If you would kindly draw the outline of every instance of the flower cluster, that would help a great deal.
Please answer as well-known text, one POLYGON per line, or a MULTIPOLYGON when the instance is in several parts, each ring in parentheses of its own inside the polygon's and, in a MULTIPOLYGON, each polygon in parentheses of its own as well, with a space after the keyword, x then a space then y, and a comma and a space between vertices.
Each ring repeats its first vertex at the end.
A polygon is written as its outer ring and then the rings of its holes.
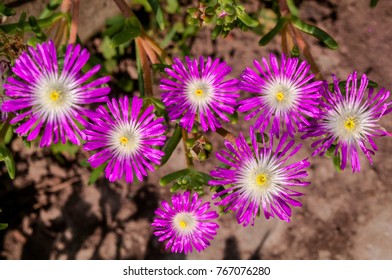
POLYGON ((49 146, 54 143, 69 141, 74 144, 81 145, 81 140, 85 141, 84 146, 85 150, 97 152, 89 158, 89 162, 93 168, 106 164, 105 174, 109 181, 120 179, 124 176, 127 182, 132 183, 135 177, 141 181, 147 174, 146 170, 154 170, 153 164, 159 164, 164 153, 156 148, 163 145, 166 138, 164 134, 165 128, 162 123, 163 118, 155 118, 152 105, 144 109, 142 99, 134 97, 130 105, 127 97, 109 100, 110 87, 105 85, 111 80, 109 76, 93 79, 100 69, 99 65, 93 67, 85 73, 82 72, 90 56, 86 49, 82 49, 80 45, 69 45, 64 55, 64 64, 59 64, 59 57, 53 41, 47 43, 37 44, 36 48, 31 47, 16 60, 12 70, 16 77, 8 77, 4 85, 5 93, 7 99, 2 105, 2 111, 16 113, 15 117, 11 120, 11 124, 20 124, 15 130, 18 135, 27 136, 28 142, 36 139, 42 130, 40 147, 49 146), (95 110, 88 109, 87 105, 104 103, 95 110), (108 112, 105 106, 109 108, 108 112))
MULTIPOLYGON (((278 59, 273 53, 269 57, 254 61, 254 69, 246 68, 238 78, 229 78, 232 69, 222 60, 202 57, 194 59, 186 57, 184 62, 175 57, 172 67, 165 69, 166 77, 162 78, 160 86, 162 101, 167 110, 167 118, 189 132, 199 125, 203 131, 223 131, 222 122, 227 122, 236 111, 246 113, 245 120, 251 122, 248 139, 243 133, 224 142, 225 149, 215 154, 221 165, 210 171, 211 178, 208 183, 216 192, 212 196, 215 205, 221 207, 222 212, 235 211, 238 224, 245 226, 254 225, 256 219, 262 212, 266 219, 276 217, 289 223, 292 215, 292 207, 301 207, 299 189, 310 184, 306 179, 308 175, 306 170, 310 165, 308 158, 296 159, 301 147, 294 138, 300 133, 303 139, 310 138, 314 139, 312 156, 330 154, 339 159, 339 166, 343 171, 349 163, 353 172, 360 172, 359 151, 363 153, 372 164, 372 156, 377 149, 374 138, 390 135, 379 123, 381 117, 392 111, 392 102, 388 100, 390 92, 383 88, 377 91, 369 86, 369 80, 364 73, 359 80, 356 72, 351 73, 345 82, 340 82, 334 75, 332 84, 315 80, 308 63, 297 58, 290 58, 283 55, 278 59), (252 96, 240 100, 240 90, 252 96)), ((135 96, 131 100, 126 96, 109 100, 109 76, 95 78, 100 68, 99 64, 85 72, 90 53, 79 45, 69 45, 62 57, 58 54, 54 42, 50 42, 31 47, 16 60, 3 86, 6 99, 1 106, 2 112, 12 112, 14 116, 9 123, 15 125, 15 132, 30 141, 40 138, 39 145, 45 147, 56 143, 69 141, 93 153, 88 160, 93 168, 103 166, 106 178, 111 182, 125 178, 126 182, 142 181, 161 161, 166 137, 165 118, 155 116, 155 107, 135 96)), ((171 204, 163 200, 152 225, 159 241, 166 241, 165 248, 175 253, 201 251, 209 246, 219 227, 215 221, 219 215, 195 193, 187 191, 172 196, 171 204)))

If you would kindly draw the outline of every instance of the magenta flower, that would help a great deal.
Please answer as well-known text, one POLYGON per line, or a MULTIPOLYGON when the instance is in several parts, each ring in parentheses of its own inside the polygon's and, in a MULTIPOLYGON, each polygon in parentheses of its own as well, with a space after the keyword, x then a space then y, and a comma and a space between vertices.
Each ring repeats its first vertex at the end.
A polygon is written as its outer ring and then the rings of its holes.
POLYGON ((100 102, 106 102, 110 87, 101 87, 110 80, 108 76, 97 79, 93 81, 87 81, 100 70, 100 65, 95 66, 84 75, 81 71, 89 59, 89 53, 79 45, 69 45, 66 51, 63 66, 59 65, 55 46, 53 41, 47 43, 37 44, 37 48, 29 47, 16 61, 12 71, 17 77, 8 77, 4 86, 6 96, 11 97, 2 104, 2 110, 6 112, 13 112, 18 115, 11 120, 11 124, 21 122, 20 126, 16 128, 15 132, 23 136, 27 135, 27 141, 33 141, 43 130, 43 135, 40 142, 40 147, 49 146, 53 143, 57 143, 60 138, 63 144, 68 138, 71 143, 80 145, 80 138, 85 139, 84 133, 77 124, 87 125, 83 117, 87 111, 82 105, 100 102))
POLYGON ((337 78, 333 75, 334 87, 334 92, 329 91, 327 82, 325 82, 322 92, 324 99, 321 103, 322 113, 316 123, 312 126, 306 129, 307 133, 302 138, 315 137, 321 137, 311 145, 316 148, 312 155, 318 154, 322 157, 333 144, 334 156, 341 156, 341 163, 340 167, 343 171, 350 160, 353 172, 360 172, 360 163, 358 154, 358 150, 361 150, 372 164, 371 154, 378 150, 373 138, 391 134, 378 124, 381 117, 391 112, 391 108, 392 102, 385 102, 391 93, 383 88, 376 93, 373 88, 369 89, 365 98, 366 89, 369 81, 364 73, 358 86, 357 80, 357 73, 355 72, 348 76, 345 91, 341 92, 337 78))
POLYGON ((155 118, 153 111, 154 107, 149 105, 146 109, 142 109, 143 104, 143 100, 137 97, 133 97, 131 106, 129 103, 128 97, 126 96, 117 100, 113 99, 107 103, 109 113, 104 106, 100 105, 94 113, 88 114, 91 122, 87 127, 85 131, 87 139, 84 145, 84 149, 89 151, 96 150, 97 152, 89 158, 88 162, 95 168, 107 162, 105 170, 106 177, 112 182, 123 177, 125 173, 126 182, 132 183, 135 175, 138 180, 142 181, 147 174, 146 169, 154 171, 153 164, 160 164, 160 160, 164 153, 153 146, 163 146, 166 137, 164 135, 165 127, 162 123, 164 118, 155 118))
POLYGON ((7 120, 8 114, 1 109, 3 103, 4 99, 4 95, 3 91, 4 91, 3 85, 5 81, 5 79, 9 71, 9 64, 7 61, 1 60, 0 61, 0 110, 1 110, 0 115, 0 122, 3 122, 7 120))
POLYGON ((209 56, 206 63, 202 56, 197 60, 186 57, 186 64, 183 64, 179 59, 175 59, 171 69, 166 68, 166 73, 173 79, 161 79, 162 100, 167 108, 170 120, 180 120, 179 125, 190 131, 195 121, 199 122, 203 130, 206 131, 210 129, 214 131, 221 126, 219 118, 225 121, 229 121, 228 115, 235 113, 236 100, 239 96, 237 86, 238 81, 234 79, 224 81, 225 77, 231 72, 231 68, 224 62, 222 62, 218 59, 212 60, 209 56))
POLYGON ((192 252, 194 247, 199 252, 207 248, 210 244, 209 240, 212 240, 216 234, 219 227, 217 223, 210 221, 215 219, 219 216, 216 211, 208 211, 210 207, 210 202, 202 203, 202 199, 199 199, 198 194, 194 193, 191 197, 189 190, 183 194, 177 194, 172 197, 172 206, 167 202, 163 200, 161 204, 162 208, 158 208, 155 212, 156 216, 152 224, 155 228, 154 235, 159 237, 160 242, 167 240, 165 248, 167 251, 170 247, 172 252, 177 253, 188 253, 192 252))
POLYGON ((220 198, 222 199, 214 204, 225 207, 224 211, 233 211, 238 213, 236 215, 238 223, 244 226, 250 224, 254 225, 255 218, 263 211, 266 219, 268 219, 276 214, 280 219, 289 222, 292 213, 290 206, 303 206, 294 198, 303 194, 293 190, 289 187, 306 186, 311 183, 299 181, 300 179, 306 177, 307 173, 304 169, 309 167, 310 163, 305 159, 301 161, 289 164, 285 163, 299 151, 302 145, 300 144, 292 148, 295 143, 295 139, 288 140, 288 133, 284 133, 275 148, 273 148, 273 136, 271 133, 269 143, 264 143, 261 148, 256 141, 256 137, 252 126, 250 132, 251 146, 247 143, 242 133, 237 137, 235 146, 226 140, 225 145, 228 151, 223 150, 215 155, 227 168, 218 167, 209 173, 215 178, 208 183, 213 186, 228 185, 226 189, 214 194, 213 199, 220 198))
POLYGON ((319 88, 322 82, 318 81, 312 82, 314 74, 308 74, 310 66, 306 61, 299 63, 298 58, 287 58, 282 54, 280 67, 275 55, 270 53, 269 65, 264 57, 261 64, 255 60, 254 65, 260 74, 247 67, 242 73, 239 88, 245 91, 256 93, 256 96, 240 101, 238 111, 243 112, 253 111, 246 116, 244 120, 251 120, 254 116, 259 115, 254 125, 255 129, 261 129, 263 132, 269 124, 272 124, 271 132, 279 137, 279 129, 286 130, 292 138, 297 129, 310 124, 306 117, 317 118, 319 113, 318 105, 320 97, 319 88))

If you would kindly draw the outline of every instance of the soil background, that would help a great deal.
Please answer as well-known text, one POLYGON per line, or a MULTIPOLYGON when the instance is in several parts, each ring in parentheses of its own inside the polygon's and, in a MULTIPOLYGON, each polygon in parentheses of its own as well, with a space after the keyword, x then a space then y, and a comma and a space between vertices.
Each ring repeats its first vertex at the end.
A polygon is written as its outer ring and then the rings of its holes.
MULTIPOLYGON (((211 246, 201 253, 193 253, 188 255, 168 253, 152 234, 151 224, 155 208, 159 206, 161 200, 170 198, 169 190, 156 184, 161 176, 184 167, 183 153, 180 145, 169 162, 162 168, 153 173, 142 183, 130 185, 124 182, 110 183, 101 177, 95 185, 87 185, 90 170, 80 166, 79 161, 89 156, 81 151, 74 157, 68 154, 59 159, 46 149, 26 148, 20 138, 15 138, 11 145, 17 164, 17 177, 13 182, 8 178, 4 166, 0 164, 0 207, 3 211, 0 221, 9 223, 8 229, 0 232, 0 258, 5 259, 392 259, 392 156, 392 139, 385 137, 376 140, 379 150, 374 157, 373 167, 361 154, 361 173, 352 175, 350 168, 338 174, 328 159, 315 157, 310 159, 312 164, 309 173, 311 185, 303 190, 306 195, 300 199, 304 207, 294 209, 291 224, 276 220, 257 219, 254 227, 244 228, 237 223, 233 214, 226 214, 219 218, 220 229, 211 246)), ((300 17, 307 22, 315 24, 330 33, 339 43, 338 51, 328 50, 310 36, 306 36, 314 56, 322 71, 324 78, 330 81, 332 72, 344 80, 350 72, 368 73, 369 78, 388 89, 392 89, 392 31, 392 1, 380 1, 376 8, 370 9, 368 1, 345 0, 309 1, 299 3, 300 17)), ((225 39, 209 40, 210 29, 202 29, 193 42, 191 54, 220 57, 233 67, 233 76, 240 74, 243 69, 270 52, 279 52, 279 37, 266 47, 258 46, 259 35, 249 32, 234 31, 225 39)), ((87 43, 94 34, 102 29, 105 17, 119 13, 112 1, 96 0, 93 6, 82 0, 80 38, 87 43)), ((25 9, 36 15, 48 1, 27 1, 19 10, 25 9)), ((208 171, 216 165, 216 161, 213 156, 205 162, 196 166, 201 170, 208 171)), ((392 114, 381 119, 381 123, 388 131, 392 131, 392 114)), ((262 1, 248 1, 245 8, 256 10, 262 6, 262 1)), ((311 154, 310 142, 306 142, 298 160, 311 154)), ((222 139, 208 134, 216 149, 222 148, 222 139)), ((239 126, 229 128, 235 132, 246 130, 250 123, 243 123, 239 126)))

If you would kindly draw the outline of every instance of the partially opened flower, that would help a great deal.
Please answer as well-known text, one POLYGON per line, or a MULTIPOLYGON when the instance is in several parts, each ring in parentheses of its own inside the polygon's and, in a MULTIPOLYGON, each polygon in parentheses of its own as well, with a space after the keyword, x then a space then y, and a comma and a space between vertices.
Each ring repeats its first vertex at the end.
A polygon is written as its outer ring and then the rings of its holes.
POLYGON ((336 156, 340 156, 341 160, 340 169, 345 169, 347 162, 351 162, 352 172, 360 172, 360 163, 358 150, 362 150, 372 165, 372 161, 371 154, 378 150, 373 138, 390 135, 385 129, 378 124, 381 117, 392 111, 392 102, 387 102, 390 92, 383 88, 376 92, 371 88, 367 90, 369 80, 363 73, 359 85, 357 81, 357 73, 355 72, 348 76, 345 89, 343 93, 339 87, 339 80, 333 75, 334 87, 331 93, 326 81, 322 91, 324 99, 321 103, 322 113, 316 123, 312 126, 307 128, 306 133, 302 138, 313 137, 320 137, 312 145, 315 149, 312 155, 320 154, 322 157, 332 145, 332 147, 336 156))
POLYGON ((264 130, 268 125, 272 125, 271 132, 279 137, 279 130, 287 131, 293 137, 297 129, 310 124, 306 117, 317 118, 319 113, 318 105, 320 97, 319 88, 322 82, 318 81, 312 81, 314 75, 309 73, 310 65, 305 61, 300 63, 298 58, 287 58, 282 54, 280 66, 275 55, 270 53, 269 63, 264 57, 260 63, 255 59, 254 65, 258 72, 248 68, 242 73, 239 88, 242 90, 257 94, 257 95, 239 102, 238 112, 244 112, 253 111, 245 117, 245 120, 249 120, 258 115, 257 119, 254 125, 255 129, 259 129, 264 130))
POLYGON ((166 68, 166 72, 171 79, 162 78, 160 87, 163 91, 162 96, 162 100, 167 108, 170 120, 180 120, 179 125, 190 131, 195 121, 199 122, 203 130, 206 131, 210 129, 214 131, 221 126, 220 120, 229 121, 227 114, 233 114, 235 110, 236 100, 239 95, 237 92, 237 85, 238 81, 235 79, 225 80, 226 76, 231 72, 231 68, 224 62, 222 62, 218 59, 212 60, 209 56, 206 62, 203 57, 196 59, 192 59, 185 57, 186 63, 182 63, 179 59, 175 59, 171 69, 166 68))
POLYGON ((152 224, 155 228, 154 235, 159 237, 159 242, 167 241, 165 246, 166 250, 170 249, 175 253, 189 253, 193 251, 193 248, 200 252, 209 246, 211 241, 216 234, 219 227, 218 223, 212 222, 219 216, 216 211, 209 211, 210 207, 210 202, 203 203, 196 192, 191 196, 189 190, 183 194, 177 194, 172 196, 172 207, 168 202, 164 201, 160 204, 163 206, 155 211, 156 216, 152 224))
POLYGON ((113 99, 107 103, 109 112, 104 106, 100 105, 94 113, 89 114, 90 122, 85 131, 87 139, 84 145, 85 150, 94 150, 97 152, 89 158, 88 162, 95 168, 106 163, 105 173, 106 177, 112 182, 125 176, 127 182, 132 183, 135 177, 141 181, 147 174, 147 170, 154 171, 154 164, 160 164, 160 160, 164 153, 153 146, 163 146, 166 137, 164 136, 165 127, 162 123, 164 118, 155 118, 153 111, 154 107, 149 105, 146 109, 142 109, 143 104, 143 100, 137 97, 133 97, 131 106, 127 96, 117 99, 113 99))
POLYGON ((301 144, 294 146, 296 140, 290 139, 288 133, 284 133, 274 149, 274 139, 272 134, 268 144, 264 143, 262 147, 257 143, 255 133, 252 126, 250 129, 250 135, 251 145, 247 143, 241 132, 237 139, 235 146, 226 140, 225 145, 228 151, 224 150, 216 154, 217 158, 228 167, 218 167, 209 173, 215 178, 208 183, 213 186, 226 185, 226 189, 218 192, 213 196, 213 199, 221 199, 214 204, 224 207, 224 211, 233 211, 238 213, 236 215, 238 223, 246 226, 249 224, 254 225, 255 218, 262 212, 267 219, 276 215, 282 220, 289 222, 292 212, 290 206, 301 206, 301 203, 294 199, 303 194, 294 190, 291 187, 305 186, 311 183, 307 182, 302 182, 300 179, 307 177, 307 173, 304 169, 310 165, 307 159, 289 164, 286 162, 300 150, 301 144))
POLYGON ((39 147, 49 146, 53 143, 57 143, 60 138, 63 144, 68 138, 72 144, 80 144, 80 138, 84 139, 84 133, 77 124, 86 125, 84 117, 87 111, 83 105, 99 102, 106 102, 110 87, 101 87, 111 79, 107 76, 91 81, 87 81, 100 70, 100 65, 96 66, 83 75, 82 70, 89 58, 89 53, 79 45, 69 45, 65 54, 63 65, 59 63, 55 46, 53 42, 37 44, 36 48, 30 47, 16 60, 12 71, 16 77, 8 77, 4 86, 6 96, 11 97, 2 104, 2 110, 6 112, 13 112, 18 115, 11 120, 11 124, 22 123, 14 131, 20 135, 27 136, 28 141, 34 140, 43 131, 39 147))

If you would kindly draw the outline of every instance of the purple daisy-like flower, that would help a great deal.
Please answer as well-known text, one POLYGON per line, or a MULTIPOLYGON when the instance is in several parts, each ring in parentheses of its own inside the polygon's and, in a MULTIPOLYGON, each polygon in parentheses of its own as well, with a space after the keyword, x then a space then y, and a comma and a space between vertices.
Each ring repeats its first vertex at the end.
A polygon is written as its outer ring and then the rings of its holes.
POLYGON ((253 127, 250 127, 250 134, 251 146, 247 143, 241 132, 234 145, 228 141, 225 141, 225 145, 228 151, 224 150, 216 154, 218 160, 227 166, 227 168, 218 167, 209 173, 215 178, 208 183, 213 186, 224 185, 229 185, 226 189, 216 193, 212 199, 222 198, 214 204, 225 207, 225 211, 233 211, 238 213, 236 215, 238 223, 244 226, 250 224, 254 225, 255 218, 261 211, 260 206, 267 220, 276 214, 280 219, 289 222, 292 213, 290 206, 302 206, 302 204, 293 198, 303 195, 289 187, 305 186, 309 185, 309 182, 303 182, 299 179, 306 177, 307 173, 304 169, 311 166, 307 159, 289 164, 285 163, 301 149, 301 144, 294 146, 295 140, 289 140, 289 136, 287 132, 283 134, 275 148, 273 146, 274 139, 272 134, 270 135, 269 144, 264 143, 261 148, 257 142, 253 127))
POLYGON ((365 96, 369 81, 364 73, 358 86, 356 71, 348 76, 346 84, 345 92, 341 92, 339 85, 339 80, 333 75, 334 88, 334 92, 329 91, 327 82, 325 81, 322 93, 324 98, 321 103, 322 113, 313 126, 307 128, 303 138, 314 137, 322 137, 312 144, 312 147, 316 147, 312 155, 318 154, 322 157, 333 144, 335 156, 341 156, 341 162, 340 167, 343 171, 350 160, 353 172, 360 172, 360 164, 358 150, 362 150, 372 165, 372 161, 371 154, 378 150, 373 138, 390 135, 387 131, 378 124, 381 117, 392 111, 392 102, 385 102, 391 93, 383 88, 376 93, 373 88, 368 89, 367 96, 365 96))
POLYGON ((319 88, 322 82, 318 81, 312 82, 314 74, 308 74, 310 66, 306 61, 299 63, 299 58, 287 58, 282 54, 280 67, 275 55, 271 53, 269 59, 269 64, 264 57, 260 63, 254 59, 254 65, 259 73, 249 68, 247 68, 243 71, 239 85, 239 89, 257 94, 257 96, 246 99, 239 102, 238 112, 254 111, 245 116, 245 120, 249 120, 258 114, 259 116, 254 125, 255 129, 259 129, 263 130, 272 123, 271 132, 279 138, 279 130, 286 128, 291 137, 293 137, 297 127, 302 127, 310 124, 306 117, 317 118, 319 113, 318 105, 320 97, 319 88))
POLYGON ((159 164, 164 153, 153 146, 163 146, 166 138, 164 134, 166 128, 162 123, 164 118, 155 118, 153 105, 143 109, 143 99, 134 96, 130 106, 128 96, 117 99, 113 99, 107 103, 109 113, 103 105, 99 106, 95 112, 89 115, 91 122, 87 127, 85 131, 87 139, 84 145, 84 149, 89 151, 94 150, 98 151, 89 158, 88 162, 95 168, 107 162, 105 170, 106 177, 112 182, 123 177, 124 173, 127 182, 132 184, 135 174, 138 180, 142 181, 144 176, 148 176, 146 170, 154 171, 153 164, 159 164))
POLYGON ((199 252, 207 248, 210 244, 209 240, 212 240, 217 233, 219 226, 217 223, 210 221, 215 219, 219 216, 216 211, 211 211, 207 212, 210 208, 210 203, 205 201, 204 205, 196 192, 192 195, 188 191, 183 194, 177 194, 172 197, 172 206, 167 202, 163 200, 161 204, 162 208, 158 208, 155 212, 156 216, 152 224, 155 228, 154 235, 159 237, 160 242, 167 240, 165 247, 167 251, 170 247, 172 252, 177 253, 188 253, 192 252, 194 247, 199 252))
POLYGON ((235 79, 225 80, 225 78, 231 71, 231 67, 218 59, 212 60, 209 56, 206 62, 202 56, 198 60, 185 57, 186 63, 182 63, 178 58, 175 58, 171 69, 167 68, 164 70, 173 80, 162 78, 160 87, 163 91, 162 96, 162 100, 168 111, 168 115, 171 120, 176 120, 181 119, 179 125, 190 131, 196 119, 199 123, 205 132, 210 129, 214 131, 222 125, 217 117, 225 121, 230 121, 226 114, 232 114, 235 112, 236 100, 239 96, 237 87, 238 81, 235 79))
POLYGON ((36 48, 30 47, 16 60, 12 70, 16 77, 8 77, 4 86, 6 96, 11 97, 2 104, 2 111, 20 113, 11 120, 11 125, 25 120, 15 131, 20 135, 27 135, 27 140, 32 141, 43 131, 39 147, 49 146, 53 143, 57 143, 60 138, 63 144, 68 138, 71 143, 79 145, 80 141, 79 137, 85 138, 84 132, 78 127, 77 122, 86 126, 86 121, 83 117, 87 111, 82 105, 100 102, 106 102, 110 87, 100 87, 109 81, 110 77, 103 77, 90 82, 90 78, 99 71, 100 65, 96 66, 84 74, 80 71, 89 59, 89 53, 79 45, 69 45, 66 50, 63 66, 59 64, 55 46, 53 41, 47 43, 37 44, 36 48))

